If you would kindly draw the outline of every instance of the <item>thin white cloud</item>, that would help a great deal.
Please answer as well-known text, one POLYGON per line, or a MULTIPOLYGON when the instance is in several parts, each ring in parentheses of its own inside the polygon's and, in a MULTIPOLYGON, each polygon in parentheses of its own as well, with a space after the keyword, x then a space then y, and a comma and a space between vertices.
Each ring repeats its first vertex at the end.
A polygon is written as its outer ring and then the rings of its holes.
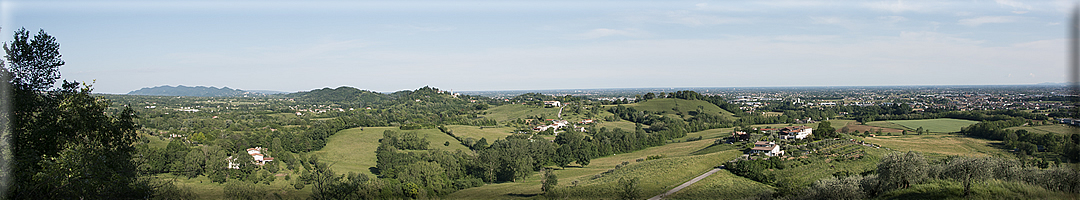
POLYGON ((983 16, 981 17, 962 19, 958 21, 958 24, 969 26, 978 26, 983 24, 994 23, 1009 23, 1014 22, 1019 20, 1021 18, 1014 16, 983 16))
POLYGON ((811 23, 816 24, 840 25, 846 25, 851 23, 852 21, 848 19, 840 17, 829 17, 815 16, 811 16, 810 19, 811 19, 811 23))
POLYGON ((879 21, 880 20, 890 23, 896 23, 904 21, 907 21, 907 18, 900 16, 882 16, 884 17, 879 17, 879 21))
POLYGON ((644 31, 642 31, 635 29, 628 29, 622 30, 618 29, 598 28, 597 29, 593 29, 583 33, 577 35, 573 38, 582 39, 592 39, 613 36, 638 37, 641 37, 647 35, 644 31))
POLYGON ((914 4, 910 2, 906 2, 902 0, 898 0, 894 2, 883 2, 871 3, 865 4, 867 7, 878 10, 890 11, 895 13, 911 11, 918 12, 924 12, 927 8, 923 6, 918 4, 914 4))
POLYGON ((709 14, 703 14, 686 10, 678 10, 674 11, 648 12, 630 15, 623 18, 626 21, 640 23, 658 23, 677 24, 689 26, 703 26, 725 24, 747 23, 751 21, 744 18, 729 17, 709 14))
POLYGON ((1012 11, 1012 13, 1017 14, 1024 14, 1030 12, 1028 11, 1012 11))
POLYGON ((1032 10, 1032 6, 1024 4, 1024 3, 1011 0, 995 0, 996 3, 1003 6, 1008 6, 1014 8, 1024 9, 1028 10, 1032 10))

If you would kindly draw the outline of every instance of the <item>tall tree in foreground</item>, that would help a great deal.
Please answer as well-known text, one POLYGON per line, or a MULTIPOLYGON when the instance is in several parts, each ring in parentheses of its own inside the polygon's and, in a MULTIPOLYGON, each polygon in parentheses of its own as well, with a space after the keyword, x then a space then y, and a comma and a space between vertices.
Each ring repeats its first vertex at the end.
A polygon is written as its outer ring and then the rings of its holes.
POLYGON ((25 28, 15 31, 13 42, 4 44, 7 65, 0 70, 5 80, 12 85, 11 94, 12 113, 2 113, 11 117, 11 135, 4 135, 11 138, 13 163, 12 186, 8 189, 6 198, 19 199, 34 198, 49 199, 91 198, 116 199, 147 198, 152 194, 148 184, 138 179, 139 175, 131 158, 134 151, 132 145, 136 138, 133 109, 127 108, 114 115, 105 114, 110 102, 91 96, 92 86, 75 82, 64 81, 60 88, 54 88, 55 81, 60 78, 59 69, 64 63, 59 52, 59 45, 54 38, 42 30, 31 38, 25 28))

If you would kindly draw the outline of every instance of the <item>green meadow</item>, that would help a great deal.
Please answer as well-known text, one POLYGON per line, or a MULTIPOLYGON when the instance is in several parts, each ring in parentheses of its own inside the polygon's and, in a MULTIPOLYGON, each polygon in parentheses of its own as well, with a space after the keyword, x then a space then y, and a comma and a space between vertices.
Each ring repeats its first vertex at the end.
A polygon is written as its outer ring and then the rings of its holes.
POLYGON ((401 130, 396 127, 366 127, 364 128, 353 128, 340 131, 329 138, 326 146, 322 150, 312 152, 319 156, 321 161, 327 162, 332 164, 332 169, 339 174, 346 174, 349 172, 355 172, 373 175, 368 168, 376 166, 376 158, 375 151, 378 147, 384 131, 389 130, 408 132, 414 131, 429 141, 431 149, 438 149, 452 151, 461 150, 471 152, 468 148, 462 145, 454 138, 436 129, 407 130, 401 130), (445 142, 449 142, 450 146, 444 146, 445 142))

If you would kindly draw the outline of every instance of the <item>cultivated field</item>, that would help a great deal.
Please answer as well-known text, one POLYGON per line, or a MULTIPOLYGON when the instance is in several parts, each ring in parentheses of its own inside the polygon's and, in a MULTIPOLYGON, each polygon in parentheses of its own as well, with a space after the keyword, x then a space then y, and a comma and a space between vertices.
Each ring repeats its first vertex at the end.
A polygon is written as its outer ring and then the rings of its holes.
MULTIPOLYGON (((862 133, 868 131, 871 133, 874 133, 879 130, 884 133, 902 133, 904 130, 893 128, 889 128, 877 126, 872 126, 868 124, 874 123, 875 122, 867 123, 868 125, 862 125, 854 121, 847 122, 847 128, 852 132, 857 132, 862 133)), ((896 125, 888 122, 884 122, 882 123, 877 123, 880 125, 887 125, 884 123, 888 123, 888 125, 896 125)), ((842 129, 837 129, 838 132, 842 129)))
POLYGON ((1031 133, 1036 133, 1041 134, 1050 133, 1065 134, 1080 133, 1080 128, 1059 124, 1051 124, 1053 125, 1030 126, 1006 128, 1009 130, 1025 130, 1031 133))
POLYGON ((947 133, 958 132, 962 128, 979 122, 975 121, 958 119, 941 118, 939 119, 911 120, 905 120, 887 121, 889 122, 900 125, 906 128, 910 131, 916 130, 917 128, 921 127, 934 133, 947 133))
POLYGON ((980 157, 987 156, 1010 156, 1006 151, 996 147, 1001 145, 1000 142, 983 139, 973 138, 960 135, 906 135, 904 136, 890 136, 868 137, 862 139, 867 142, 881 145, 883 147, 901 151, 914 151, 921 152, 930 157, 941 158, 951 155, 968 156, 976 156, 980 157))

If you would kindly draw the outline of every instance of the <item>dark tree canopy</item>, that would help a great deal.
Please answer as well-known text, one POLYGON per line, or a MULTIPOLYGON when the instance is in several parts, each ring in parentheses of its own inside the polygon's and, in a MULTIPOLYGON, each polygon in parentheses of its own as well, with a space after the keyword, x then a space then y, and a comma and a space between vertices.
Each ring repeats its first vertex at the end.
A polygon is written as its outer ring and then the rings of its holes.
POLYGON ((5 58, 9 64, 9 68, 5 68, 12 76, 10 81, 14 87, 25 90, 34 90, 38 91, 50 89, 56 80, 60 78, 59 67, 65 64, 59 52, 60 44, 55 41, 55 38, 47 34, 44 30, 40 30, 33 38, 29 38, 29 32, 24 28, 15 31, 13 41, 4 45, 6 54, 5 58))

